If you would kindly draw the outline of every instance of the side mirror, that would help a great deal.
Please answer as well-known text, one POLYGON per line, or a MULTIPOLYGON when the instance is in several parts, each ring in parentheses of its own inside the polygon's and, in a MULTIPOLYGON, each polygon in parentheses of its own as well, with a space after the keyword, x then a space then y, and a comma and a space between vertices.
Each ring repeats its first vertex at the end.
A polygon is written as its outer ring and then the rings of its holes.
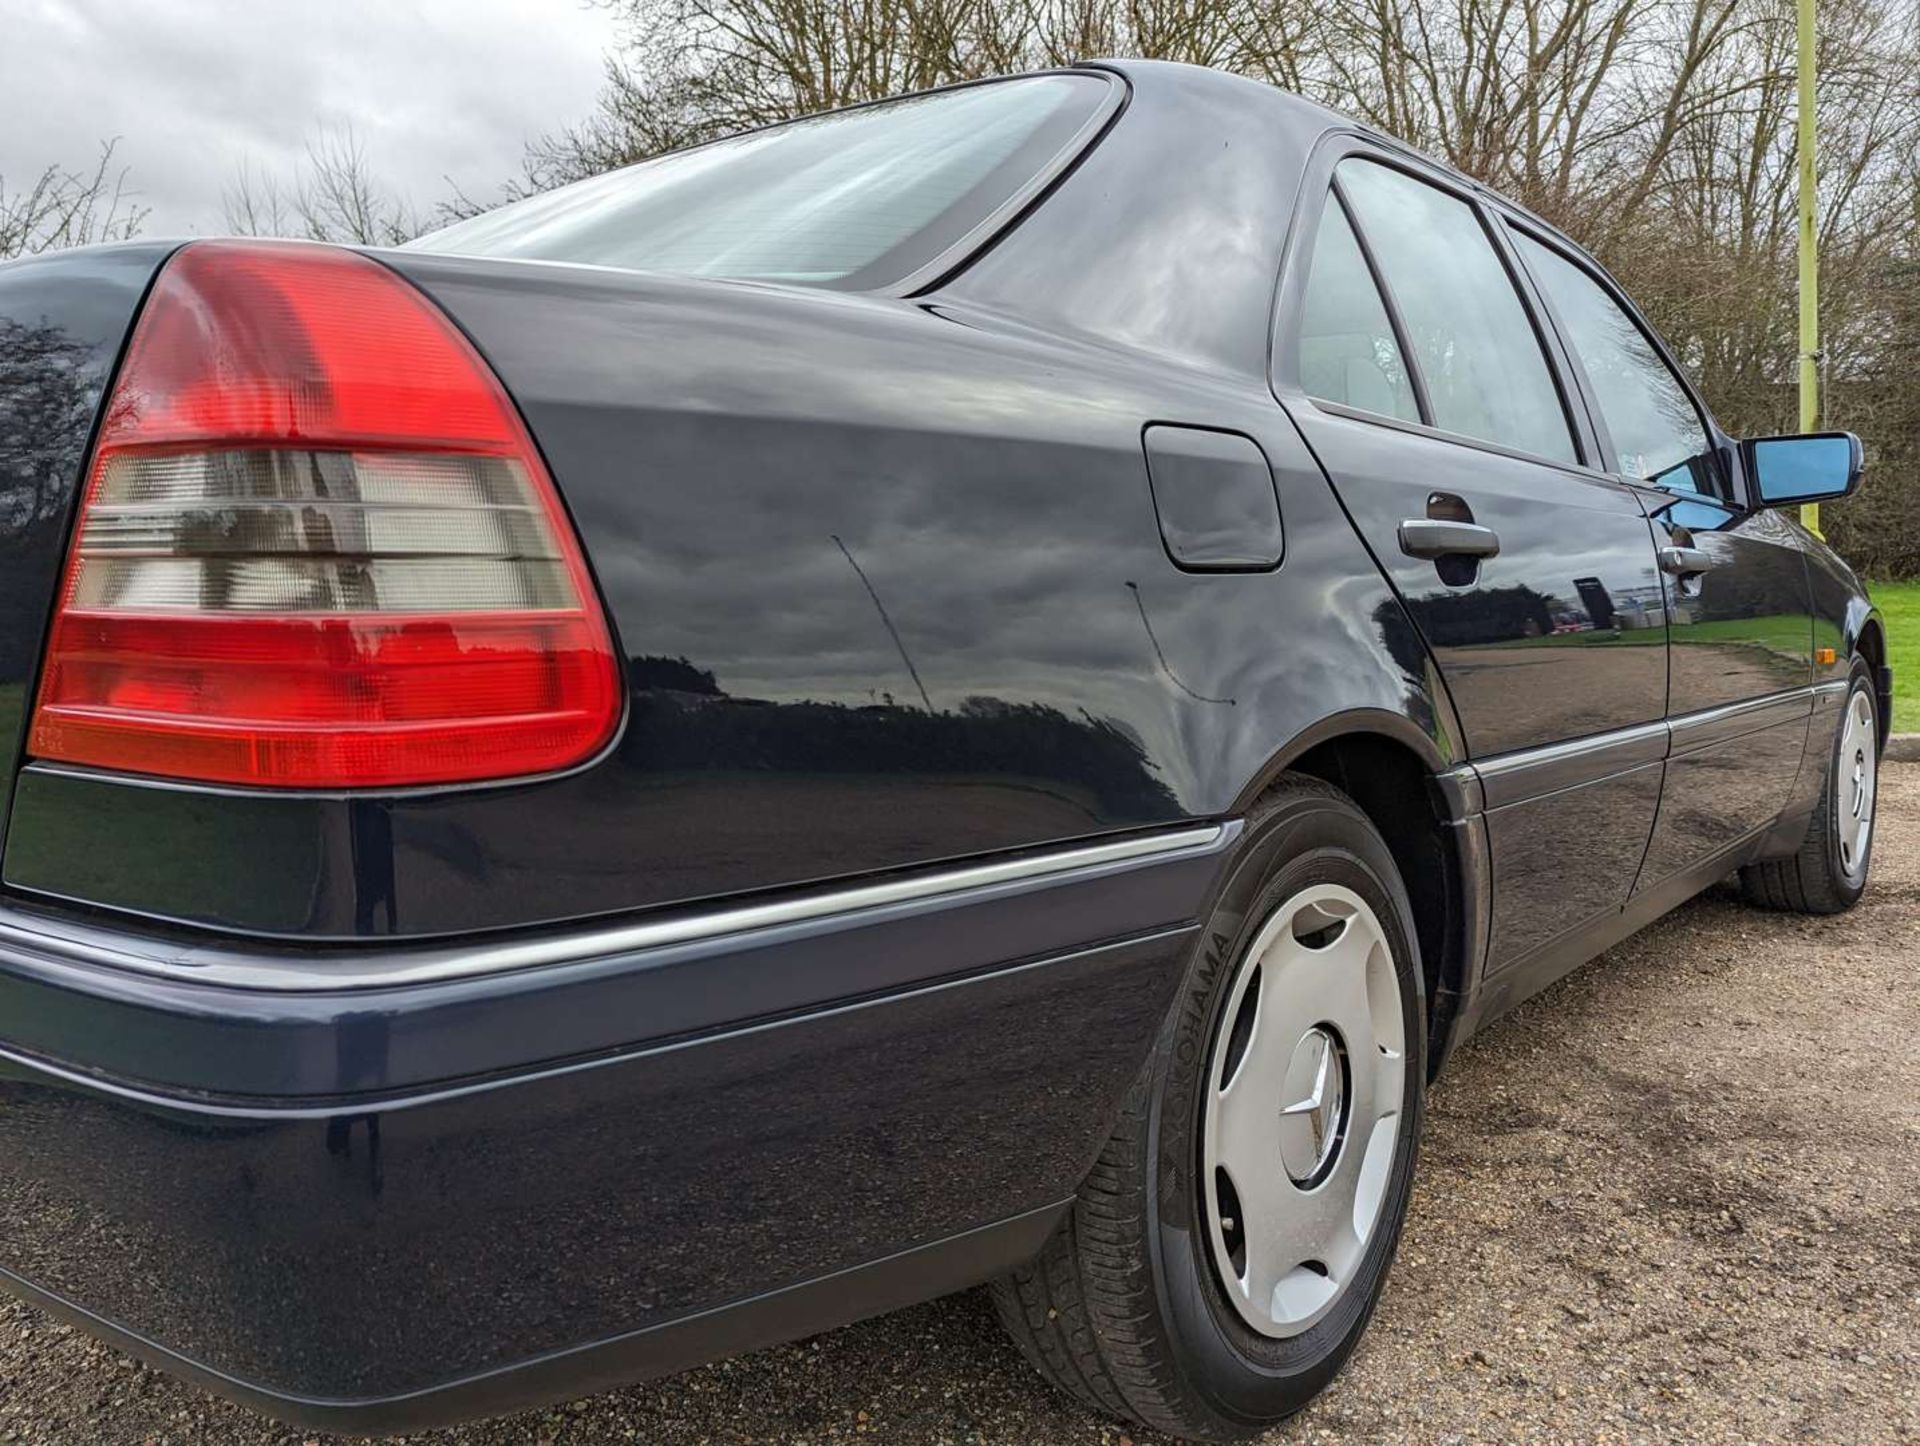
POLYGON ((1844 497, 1857 488, 1863 467, 1863 447, 1858 437, 1845 431, 1752 439, 1741 443, 1744 469, 1757 505, 1778 506, 1825 501, 1844 497))

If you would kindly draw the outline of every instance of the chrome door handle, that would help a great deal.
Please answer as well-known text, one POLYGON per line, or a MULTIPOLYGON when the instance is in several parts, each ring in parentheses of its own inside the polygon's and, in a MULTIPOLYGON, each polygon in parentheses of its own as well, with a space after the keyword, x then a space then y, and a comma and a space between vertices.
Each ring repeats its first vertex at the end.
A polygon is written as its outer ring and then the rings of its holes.
POLYGON ((1490 558, 1499 555, 1498 535, 1491 528, 1471 522, 1434 519, 1407 519, 1398 526, 1398 538, 1401 549, 1408 556, 1427 559, 1450 557, 1490 558))
POLYGON ((1679 577, 1701 574, 1712 569, 1714 562, 1712 555, 1701 549, 1691 547, 1669 546, 1658 549, 1658 560, 1660 569, 1667 574, 1679 577))

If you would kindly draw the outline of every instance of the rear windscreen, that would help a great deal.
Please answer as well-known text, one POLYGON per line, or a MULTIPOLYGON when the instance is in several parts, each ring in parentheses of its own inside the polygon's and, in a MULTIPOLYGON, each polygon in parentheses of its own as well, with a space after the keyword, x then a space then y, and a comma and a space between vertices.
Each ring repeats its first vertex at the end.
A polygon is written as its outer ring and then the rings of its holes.
POLYGON ((1096 74, 1046 74, 953 89, 810 118, 677 152, 510 204, 411 242, 415 248, 472 255, 522 257, 697 275, 764 279, 858 290, 897 283, 940 256, 1053 168, 1104 107, 1112 82, 1096 74))

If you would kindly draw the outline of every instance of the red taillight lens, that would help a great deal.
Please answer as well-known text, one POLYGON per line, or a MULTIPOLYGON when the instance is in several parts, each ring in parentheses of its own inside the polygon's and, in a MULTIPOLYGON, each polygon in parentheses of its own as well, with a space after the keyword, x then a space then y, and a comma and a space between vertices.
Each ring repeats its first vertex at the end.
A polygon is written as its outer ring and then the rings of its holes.
POLYGON ((600 750, 618 722, 620 695, 612 645, 574 535, 537 453, 500 385, 468 342, 426 298, 378 263, 354 253, 294 243, 190 244, 166 266, 142 315, 104 419, 54 620, 28 748, 38 758, 174 777, 291 788, 389 787, 512 777, 566 768, 600 750))

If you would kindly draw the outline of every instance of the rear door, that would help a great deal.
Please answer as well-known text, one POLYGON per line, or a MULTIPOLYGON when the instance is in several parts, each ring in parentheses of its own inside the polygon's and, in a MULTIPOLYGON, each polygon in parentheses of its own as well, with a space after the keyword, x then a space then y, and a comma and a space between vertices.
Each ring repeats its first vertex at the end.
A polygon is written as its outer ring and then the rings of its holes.
POLYGON ((1353 140, 1320 155, 1289 259, 1274 383, 1435 659, 1466 735, 1460 742, 1485 779, 1495 888, 1489 971, 1517 967, 1581 925, 1622 908, 1641 861, 1659 798, 1667 681, 1664 605, 1651 527, 1636 490, 1595 468, 1596 441, 1562 374, 1559 356, 1491 213, 1442 176, 1353 140))
POLYGON ((1731 448, 1715 431, 1658 342, 1601 273, 1567 249, 1513 221, 1514 243, 1570 353, 1591 408, 1605 462, 1619 479, 1647 486, 1661 555, 1672 646, 1669 709, 1672 739, 1660 814, 1638 886, 1649 890, 1682 871, 1704 868, 1776 819, 1791 797, 1804 748, 1811 706, 1812 630, 1810 586, 1797 530, 1776 512, 1735 506, 1730 475, 1731 448))

